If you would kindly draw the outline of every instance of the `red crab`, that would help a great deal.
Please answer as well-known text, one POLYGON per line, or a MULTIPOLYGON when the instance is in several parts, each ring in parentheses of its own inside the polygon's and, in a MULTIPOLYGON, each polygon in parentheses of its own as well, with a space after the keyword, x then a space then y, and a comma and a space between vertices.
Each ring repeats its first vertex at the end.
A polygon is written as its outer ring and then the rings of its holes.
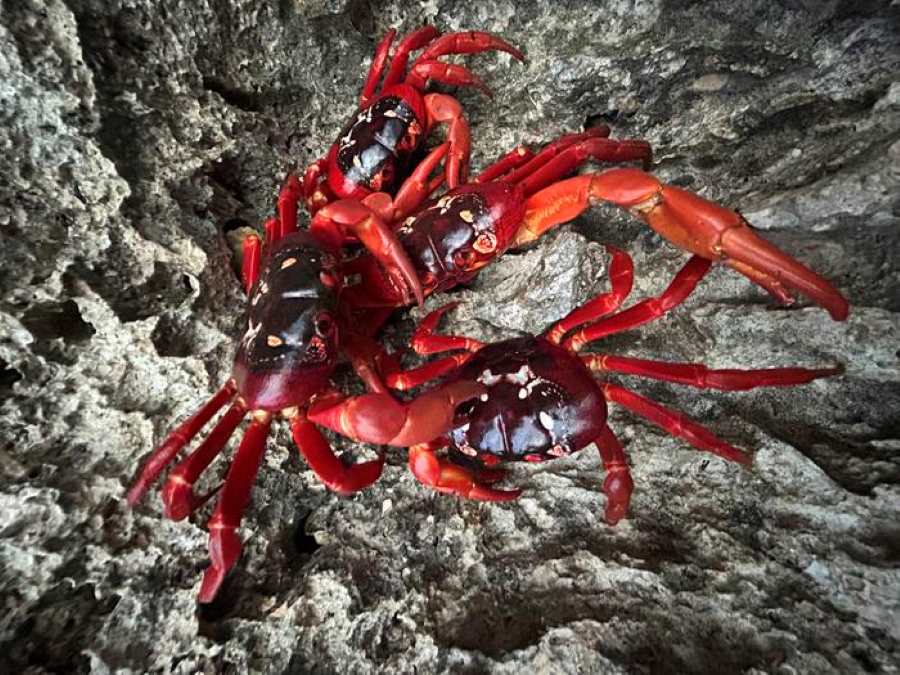
MULTIPOLYGON (((334 200, 349 198, 361 199, 374 192, 382 192, 392 195, 412 170, 413 156, 422 146, 436 124, 448 124, 445 170, 446 182, 451 188, 466 180, 470 147, 470 133, 457 100, 449 95, 424 92, 428 80, 447 84, 476 86, 490 96, 490 91, 478 77, 463 67, 441 61, 440 57, 451 54, 469 54, 492 50, 506 51, 519 61, 525 59, 522 53, 498 37, 482 32, 464 32, 441 35, 434 26, 426 26, 407 35, 399 42, 377 96, 375 92, 387 65, 388 56, 396 31, 391 29, 378 46, 360 96, 359 109, 324 158, 317 160, 305 172, 302 183, 303 197, 311 214, 334 200), (423 48, 422 52, 406 73, 410 53, 423 48)), ((408 205, 398 195, 401 211, 408 205)))
MULTIPOLYGON (((248 412, 252 420, 242 439, 221 488, 221 495, 208 524, 211 566, 205 572, 199 594, 201 603, 214 598, 228 570, 236 563, 242 547, 236 531, 249 499, 273 417, 279 414, 289 421, 294 441, 310 467, 327 487, 345 495, 374 483, 382 471, 384 457, 345 467, 316 427, 316 417, 308 411, 310 403, 324 396, 324 402, 344 401, 344 422, 360 426, 379 443, 404 446, 433 437, 449 428, 456 405, 481 391, 480 384, 459 383, 425 394, 406 404, 394 400, 375 375, 374 351, 366 339, 354 333, 339 310, 343 276, 335 247, 317 236, 317 229, 302 233, 273 218, 266 225, 268 244, 262 264, 260 239, 254 236, 245 240, 243 276, 250 297, 245 331, 238 346, 231 378, 204 406, 173 430, 149 458, 126 498, 133 506, 179 453, 225 404, 232 403, 200 445, 172 468, 161 492, 167 518, 184 519, 217 491, 201 497, 194 494, 194 483, 222 449, 248 412), (329 382, 340 352, 347 352, 360 377, 377 393, 345 400, 331 389, 329 382)), ((355 225, 351 230, 383 264, 399 271, 398 276, 415 284, 415 276, 391 232, 373 223, 355 225)), ((319 400, 317 410, 328 412, 329 406, 319 400)))
MULTIPOLYGON (((723 261, 785 303, 793 301, 792 292, 802 293, 828 310, 834 320, 846 319, 849 304, 830 283, 756 234, 739 214, 679 188, 667 185, 637 168, 619 168, 558 180, 586 161, 650 161, 651 147, 641 140, 609 140, 606 126, 580 133, 565 135, 535 155, 526 149, 516 149, 485 169, 479 177, 422 206, 401 224, 405 212, 394 211, 388 198, 371 195, 363 200, 343 200, 332 203, 318 212, 312 221, 324 227, 377 220, 397 229, 398 238, 417 270, 425 294, 445 290, 472 278, 479 269, 508 249, 530 242, 551 228, 571 220, 596 203, 605 202, 628 209, 677 246, 711 261, 723 261)), ((360 278, 347 289, 346 300, 357 307, 399 307, 411 301, 405 290, 385 275, 373 257, 365 254, 348 263, 347 270, 360 278)))
POLYGON ((409 467, 419 481, 437 490, 479 500, 500 501, 515 499, 521 491, 496 489, 492 484, 504 477, 504 472, 490 468, 503 461, 542 461, 570 454, 596 442, 607 474, 603 486, 607 499, 605 518, 612 525, 626 515, 633 486, 623 448, 607 425, 607 402, 617 403, 698 448, 732 461, 749 465, 751 458, 690 419, 621 386, 605 381, 607 373, 639 375, 700 388, 742 390, 763 386, 790 386, 841 373, 842 366, 818 369, 782 368, 759 370, 712 370, 701 364, 670 363, 596 353, 578 355, 579 348, 600 337, 625 331, 672 309, 685 300, 711 267, 710 261, 695 254, 660 296, 644 300, 623 311, 617 311, 632 289, 633 266, 628 254, 607 246, 612 258, 610 266, 611 290, 582 305, 540 336, 521 337, 486 345, 468 338, 433 334, 442 315, 456 303, 447 305, 427 315, 410 342, 419 355, 452 350, 466 350, 410 370, 393 372, 385 379, 389 386, 404 390, 444 375, 447 383, 479 382, 487 388, 480 398, 461 407, 450 433, 410 448, 409 467), (438 458, 435 451, 449 446, 449 459, 438 458))

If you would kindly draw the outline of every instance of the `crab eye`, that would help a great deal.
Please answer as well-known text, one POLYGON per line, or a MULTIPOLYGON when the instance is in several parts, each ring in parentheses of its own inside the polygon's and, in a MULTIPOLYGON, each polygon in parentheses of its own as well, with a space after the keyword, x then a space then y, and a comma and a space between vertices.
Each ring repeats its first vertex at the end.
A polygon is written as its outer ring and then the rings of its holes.
POLYGON ((329 336, 333 333, 335 326, 334 321, 328 314, 322 314, 315 319, 314 328, 317 335, 324 338, 329 336))
POLYGON ((473 244, 473 248, 481 254, 486 254, 491 253, 495 250, 497 243, 496 237, 491 232, 485 232, 478 235, 473 244))

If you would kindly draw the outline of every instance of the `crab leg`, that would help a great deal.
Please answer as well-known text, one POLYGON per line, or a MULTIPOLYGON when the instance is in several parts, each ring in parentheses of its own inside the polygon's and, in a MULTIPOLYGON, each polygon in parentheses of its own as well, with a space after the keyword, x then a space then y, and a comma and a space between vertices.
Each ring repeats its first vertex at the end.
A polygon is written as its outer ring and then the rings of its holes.
POLYGON ((485 83, 476 75, 464 67, 435 60, 416 61, 405 81, 420 90, 424 90, 429 79, 445 84, 460 86, 471 86, 481 91, 488 97, 492 98, 492 93, 485 83))
POLYGON ((453 189, 466 180, 468 175, 470 151, 471 144, 469 127, 464 117, 460 104, 452 97, 440 94, 427 94, 424 100, 430 126, 439 123, 449 124, 446 138, 450 145, 445 164, 445 175, 448 188, 453 189))
POLYGON ((410 344, 415 352, 422 355, 432 354, 451 350, 464 349, 467 353, 451 355, 408 370, 393 369, 384 380, 391 389, 407 390, 451 372, 471 359, 474 354, 484 346, 483 342, 459 336, 435 335, 434 331, 444 313, 456 306, 458 302, 451 302, 429 313, 420 323, 412 337, 410 344))
POLYGON ((472 358, 473 353, 462 353, 441 358, 418 367, 407 370, 396 370, 385 377, 385 383, 392 389, 403 391, 408 390, 442 376, 446 375, 464 364, 472 358))
POLYGON ((340 247, 348 234, 353 234, 359 239, 395 280, 399 287, 407 289, 416 299, 420 306, 424 301, 423 291, 414 267, 402 246, 394 234, 381 218, 370 208, 360 202, 353 200, 341 200, 332 203, 319 210, 313 218, 310 225, 310 232, 319 240, 335 249, 340 247))
POLYGON ((357 441, 405 447, 435 439, 449 429, 452 425, 456 408, 464 402, 482 394, 486 390, 477 382, 459 381, 436 388, 422 394, 408 403, 399 402, 390 395, 373 393, 350 397, 336 391, 318 398, 309 408, 307 418, 311 421, 357 441))
POLYGON ((139 476, 127 494, 128 505, 134 506, 158 477, 163 470, 173 459, 185 444, 191 441, 194 437, 223 406, 234 397, 236 389, 235 381, 229 381, 205 404, 193 415, 171 432, 157 449, 153 452, 145 463, 139 476))
POLYGON ((578 132, 565 134, 541 148, 539 152, 528 162, 505 177, 505 181, 512 184, 518 183, 536 171, 563 151, 576 143, 593 138, 607 138, 610 133, 610 128, 604 124, 588 129, 582 132, 578 132))
POLYGON ((451 147, 450 142, 445 142, 430 152, 418 165, 411 175, 404 181, 393 200, 391 220, 400 221, 417 208, 440 184, 435 185, 428 180, 430 175, 451 147))
POLYGON ((705 389, 714 389, 732 391, 753 389, 759 387, 801 385, 817 379, 841 374, 844 370, 843 366, 815 369, 799 368, 743 369, 711 369, 702 364, 682 363, 671 363, 635 358, 601 354, 587 354, 580 357, 585 364, 594 372, 612 372, 649 377, 654 379, 672 382, 705 389))
POLYGON ((435 27, 427 25, 405 36, 398 45, 392 60, 390 68, 383 84, 382 91, 402 80, 406 70, 410 53, 425 46, 441 34, 435 27))
POLYGON ((678 273, 665 291, 658 297, 646 299, 614 315, 601 319, 578 330, 563 343, 563 347, 577 352, 584 344, 608 335, 625 331, 649 322, 663 315, 686 300, 709 270, 712 262, 695 254, 678 273))
POLYGON ((315 425, 298 413, 291 420, 291 428, 293 440, 309 466, 323 484, 334 492, 346 496, 365 488, 375 482, 381 475, 384 463, 384 454, 379 455, 378 459, 345 466, 339 457, 335 455, 332 449, 315 425))
POLYGON ((277 204, 279 227, 278 240, 289 234, 297 230, 297 206, 302 195, 303 187, 297 177, 293 173, 289 173, 279 193, 277 204))
POLYGON ((277 218, 268 218, 263 225, 264 229, 266 245, 270 247, 274 246, 280 238, 280 224, 277 218))
POLYGON ((517 499, 521 493, 521 489, 503 490, 490 487, 489 483, 501 477, 490 476, 482 479, 480 483, 477 477, 466 469, 436 456, 434 451, 441 446, 436 443, 424 443, 411 446, 409 453, 409 469, 420 482, 440 492, 458 495, 465 498, 486 501, 509 501, 517 499))
POLYGON ((384 37, 377 47, 360 96, 359 103, 360 108, 366 107, 370 102, 374 94, 384 69, 391 45, 396 34, 396 29, 390 29, 384 37))
POLYGON ((530 196, 577 168, 589 160, 600 162, 619 162, 640 161, 645 169, 649 167, 652 161, 652 148, 646 141, 626 139, 622 140, 614 140, 606 138, 592 138, 574 143, 566 148, 555 157, 521 181, 525 195, 530 196))
POLYGON ((344 325, 341 331, 341 342, 343 350, 350 360, 354 370, 366 386, 369 391, 375 393, 387 393, 387 389, 381 379, 379 373, 392 372, 398 369, 396 362, 379 343, 356 329, 344 325))
POLYGON ((442 335, 436 335, 434 332, 443 315, 457 306, 459 302, 450 302, 431 312, 420 322, 410 341, 410 345, 417 354, 425 355, 458 349, 462 349, 472 352, 477 351, 483 347, 485 343, 465 337, 442 335))
POLYGON ((488 33, 477 31, 469 31, 465 32, 451 33, 442 36, 436 40, 418 57, 417 62, 436 59, 443 55, 454 54, 469 54, 487 51, 503 51, 510 54, 519 61, 524 61, 524 54, 520 51, 503 40, 488 33))
POLYGON ((625 388, 609 383, 601 385, 607 400, 618 404, 655 424, 672 435, 686 441, 696 448, 719 456, 727 460, 749 465, 753 460, 742 451, 721 440, 704 427, 682 413, 670 409, 625 388))
POLYGON ((609 292, 601 294, 577 308, 549 329, 546 335, 548 340, 555 344, 559 344, 566 333, 580 325, 600 318, 618 309, 630 293, 633 285, 633 261, 627 253, 608 244, 606 248, 611 258, 608 275, 610 280, 611 288, 609 292))
POLYGON ((271 420, 270 413, 255 410, 253 420, 247 430, 233 459, 221 491, 218 503, 208 523, 209 537, 209 549, 211 564, 204 573, 198 598, 201 603, 211 602, 220 588, 226 574, 238 560, 241 550, 241 543, 236 531, 250 498, 251 489, 256 477, 265 448, 271 420))
POLYGON ((789 290, 802 293, 827 310, 835 320, 844 320, 848 313, 848 302, 830 283, 756 234, 739 214, 678 188, 660 183, 658 179, 637 169, 613 169, 602 173, 578 176, 555 184, 533 195, 527 201, 525 221, 516 239, 516 245, 530 241, 555 225, 573 219, 592 204, 603 201, 627 208, 647 222, 655 230, 678 247, 710 260, 722 260, 781 299, 789 297, 789 290))
POLYGON ((308 211, 311 215, 315 215, 316 211, 329 202, 329 198, 325 193, 324 188, 326 188, 325 171, 327 164, 327 160, 323 158, 313 163, 307 168, 302 181, 303 189, 303 196, 308 211))
POLYGON ((605 513, 605 519, 609 525, 614 525, 626 515, 634 485, 630 473, 623 447, 608 426, 604 426, 600 436, 594 440, 600 452, 606 474, 602 489, 607 498, 605 513))
POLYGON ((488 166, 477 176, 471 181, 474 183, 485 183, 496 179, 528 162, 535 156, 533 151, 524 146, 518 146, 488 166))
POLYGON ((261 250, 261 240, 257 235, 251 234, 244 238, 242 242, 242 253, 241 274, 245 292, 249 295, 251 290, 259 277, 261 250))
POLYGON ((184 519, 205 502, 206 497, 197 497, 193 491, 194 484, 201 474, 221 451, 246 413, 246 407, 239 402, 235 402, 222 417, 197 449, 180 462, 169 474, 161 492, 166 517, 176 521, 184 519))

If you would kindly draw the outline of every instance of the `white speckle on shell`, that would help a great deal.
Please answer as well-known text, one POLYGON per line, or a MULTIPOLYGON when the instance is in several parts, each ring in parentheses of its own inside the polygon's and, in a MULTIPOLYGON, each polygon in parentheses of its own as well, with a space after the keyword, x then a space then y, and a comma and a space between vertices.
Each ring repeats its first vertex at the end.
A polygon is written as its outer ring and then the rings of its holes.
POLYGON ((541 411, 539 414, 539 419, 541 424, 545 429, 549 431, 553 429, 554 422, 551 416, 545 411, 541 411))

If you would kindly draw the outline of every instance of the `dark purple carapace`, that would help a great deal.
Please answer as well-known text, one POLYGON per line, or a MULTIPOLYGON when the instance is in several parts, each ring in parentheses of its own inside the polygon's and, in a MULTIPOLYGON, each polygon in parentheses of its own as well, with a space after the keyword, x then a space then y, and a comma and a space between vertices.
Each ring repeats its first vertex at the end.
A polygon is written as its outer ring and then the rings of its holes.
MULTIPOLYGON (((476 273, 509 246, 524 215, 524 201, 517 186, 499 182, 469 184, 450 191, 438 200, 430 202, 408 219, 397 231, 397 237, 416 270, 425 295, 448 290, 473 278, 476 273)), ((360 281, 351 293, 365 289, 365 304, 392 306, 397 304, 396 293, 382 269, 372 257, 364 254, 354 265, 354 271, 360 274, 360 281)))
POLYGON ((477 461, 493 456, 502 461, 541 461, 566 455, 581 449, 597 438, 605 427, 607 408, 603 393, 593 376, 576 355, 539 337, 523 337, 488 345, 479 351, 459 370, 453 379, 476 380, 487 387, 487 392, 460 411, 460 418, 466 420, 449 433, 451 449, 477 461))
POLYGON ((421 142, 425 126, 424 104, 420 95, 411 87, 399 86, 358 112, 332 147, 328 157, 328 185, 335 195, 344 198, 360 198, 372 192, 384 191, 392 193, 407 174, 411 157, 421 142))
POLYGON ((324 386, 336 363, 338 348, 337 326, 335 322, 337 262, 331 254, 323 250, 310 235, 304 232, 295 232, 281 240, 270 254, 259 278, 250 293, 246 328, 235 357, 234 377, 239 393, 252 409, 275 410, 304 403, 324 386))

